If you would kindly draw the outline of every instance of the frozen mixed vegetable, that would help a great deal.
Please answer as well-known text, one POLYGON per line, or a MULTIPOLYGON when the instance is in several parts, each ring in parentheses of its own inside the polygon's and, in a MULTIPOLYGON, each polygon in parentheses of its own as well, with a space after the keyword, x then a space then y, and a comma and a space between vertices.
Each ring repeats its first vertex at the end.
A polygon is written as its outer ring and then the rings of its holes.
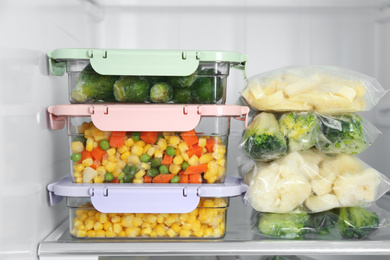
POLYGON ((223 98, 224 87, 220 78, 218 76, 217 78, 211 77, 199 77, 194 83, 192 86, 193 100, 194 98, 195 103, 205 104, 216 103, 223 98))
POLYGON ((150 98, 153 103, 167 103, 172 100, 173 94, 173 90, 171 86, 165 83, 156 83, 151 87, 150 92, 150 98))
POLYGON ((286 156, 269 163, 257 163, 247 174, 245 179, 249 186, 245 196, 248 201, 257 211, 275 213, 289 213, 297 211, 304 212, 320 212, 339 207, 348 207, 365 205, 376 200, 389 190, 390 186, 389 180, 374 169, 366 165, 356 157, 352 155, 341 154, 335 155, 328 155, 320 152, 315 149, 311 149, 300 152, 292 152, 286 156))
POLYGON ((90 64, 83 69, 78 78, 74 89, 71 94, 71 98, 78 102, 86 102, 103 101, 110 102, 115 101, 113 90, 113 86, 115 82, 118 78, 117 76, 101 75, 95 72, 90 64))
POLYGON ((162 133, 156 132, 111 132, 98 130, 91 122, 85 123, 78 127, 78 131, 81 135, 74 137, 71 146, 72 153, 70 157, 73 162, 74 177, 75 183, 100 183, 104 182, 121 183, 205 183, 223 182, 226 172, 226 146, 220 137, 199 135, 193 130, 187 132, 177 133, 166 132, 162 133))
POLYGON ((252 220, 253 226, 253 232, 266 237, 282 239, 314 239, 323 240, 360 239, 366 238, 371 234, 386 224, 381 222, 378 215, 375 211, 383 211, 378 208, 371 210, 361 207, 344 207, 337 209, 329 210, 324 212, 308 214, 309 213, 290 213, 284 214, 255 212, 252 220))
POLYGON ((216 198, 201 198, 198 207, 190 213, 173 214, 131 213, 102 213, 95 210, 91 204, 80 206, 75 210, 75 215, 72 223, 71 234, 77 237, 100 238, 104 237, 111 238, 115 237, 146 238, 210 238, 220 238, 225 235, 227 202, 226 199, 216 198))
POLYGON ((131 76, 122 76, 114 83, 113 87, 113 91, 116 101, 123 102, 138 103, 142 103, 147 100, 149 96, 150 88, 148 82, 144 79, 139 77, 131 76))

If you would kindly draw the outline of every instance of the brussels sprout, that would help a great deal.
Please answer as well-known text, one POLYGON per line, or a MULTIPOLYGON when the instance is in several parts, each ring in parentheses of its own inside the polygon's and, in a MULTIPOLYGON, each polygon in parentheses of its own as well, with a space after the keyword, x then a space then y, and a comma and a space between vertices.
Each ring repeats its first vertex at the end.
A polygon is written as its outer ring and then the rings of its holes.
POLYGON ((75 88, 71 94, 71 98, 78 102, 105 102, 116 101, 113 93, 113 86, 118 77, 116 76, 102 75, 95 72, 89 63, 83 70, 80 74, 76 82, 75 88))
POLYGON ((175 103, 182 104, 186 104, 191 103, 192 98, 191 94, 191 90, 188 88, 184 88, 186 89, 175 89, 173 95, 173 102, 175 103))
POLYGON ((210 77, 199 77, 194 83, 192 86, 193 96, 194 99, 196 103, 210 104, 215 103, 216 103, 222 98, 223 94, 223 88, 221 79, 217 77, 218 78, 210 77))
POLYGON ((166 103, 172 100, 173 96, 173 91, 171 86, 165 83, 155 83, 150 90, 150 98, 152 102, 157 103, 166 103))
POLYGON ((149 90, 150 88, 148 83, 146 80, 139 77, 129 76, 122 76, 115 82, 114 87, 114 95, 116 100, 121 102, 142 103, 148 101, 149 90))
POLYGON ((195 81, 197 78, 196 74, 192 74, 188 76, 179 76, 169 77, 169 82, 173 88, 187 88, 191 86, 195 81))

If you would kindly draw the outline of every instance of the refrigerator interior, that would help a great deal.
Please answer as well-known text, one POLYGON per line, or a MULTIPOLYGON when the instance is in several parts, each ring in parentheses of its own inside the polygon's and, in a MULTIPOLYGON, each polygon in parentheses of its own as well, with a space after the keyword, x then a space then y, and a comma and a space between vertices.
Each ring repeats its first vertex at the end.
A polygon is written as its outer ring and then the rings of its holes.
MULTIPOLYGON (((67 92, 67 77, 49 76, 46 54, 49 50, 63 48, 181 49, 238 51, 249 55, 246 73, 248 77, 266 71, 288 65, 324 64, 346 67, 362 72, 378 79, 385 89, 389 89, 390 77, 388 70, 390 63, 390 1, 378 0, 331 0, 225 1, 190 1, 167 0, 128 1, 36 0, 0 1, 0 45, 3 52, 0 58, 1 119, 0 132, 4 139, 0 157, 2 166, 0 229, 0 259, 36 259, 42 241, 68 218, 65 202, 53 207, 49 206, 46 186, 70 173, 68 158, 68 141, 65 130, 53 131, 49 129, 46 111, 47 106, 68 103, 67 92)), ((376 125, 382 133, 370 148, 359 156, 368 164, 390 177, 390 161, 387 156, 390 152, 390 96, 386 95, 373 110, 361 114, 376 125)), ((236 229, 249 242, 251 235, 247 229, 249 208, 243 206, 239 198, 234 198, 228 212, 227 238, 233 242, 236 229), (233 233, 229 231, 230 220, 237 226, 233 233)), ((238 176, 236 159, 239 155, 237 147, 242 131, 241 124, 232 122, 229 144, 228 175, 238 176)), ((232 70, 228 79, 227 104, 240 104, 240 90, 246 85, 241 71, 232 70)), ((390 236, 386 234, 378 238, 378 247, 358 251, 367 255, 386 254, 382 249, 389 245, 390 236)), ((343 243, 335 243, 336 254, 353 253, 353 248, 343 247, 343 243)), ((315 252, 315 259, 324 259, 325 255, 333 254, 328 249, 315 252)), ((257 244, 240 244, 238 239, 233 245, 248 249, 257 244)), ((240 259, 261 259, 260 256, 244 256, 240 259)), ((280 254, 290 254, 295 250, 283 250, 283 243, 280 254)), ((385 198, 383 204, 390 211, 389 200, 385 198)), ((167 253, 180 255, 180 248, 167 253)), ((240 254, 239 248, 232 248, 232 254, 240 254)), ((269 254, 277 252, 277 248, 263 252, 269 254)), ((377 256, 372 259, 385 259, 385 256, 377 256)), ((82 251, 83 243, 77 247, 82 251)), ((206 255, 212 255, 212 251, 207 251, 206 255)), ((145 256, 136 259, 150 259, 145 256)), ((253 254, 260 253, 254 249, 253 254)))

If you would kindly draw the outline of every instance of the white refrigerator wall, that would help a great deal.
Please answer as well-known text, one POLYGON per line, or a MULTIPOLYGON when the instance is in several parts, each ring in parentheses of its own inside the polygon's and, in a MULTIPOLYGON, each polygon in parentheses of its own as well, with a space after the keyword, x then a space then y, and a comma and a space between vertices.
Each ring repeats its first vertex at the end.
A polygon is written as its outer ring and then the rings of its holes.
MULTIPOLYGON (((5 0, 0 2, 0 45, 2 52, 0 62, 0 132, 3 139, 0 160, 2 166, 0 188, 1 193, 0 212, 0 259, 35 259, 38 243, 68 216, 64 202, 54 207, 48 206, 46 185, 69 173, 67 136, 65 131, 49 131, 45 112, 46 106, 67 103, 67 77, 48 76, 45 53, 50 50, 60 48, 195 49, 228 50, 249 54, 246 72, 248 76, 287 65, 318 64, 336 65, 354 69, 377 78, 387 90, 390 83, 390 74, 387 69, 390 65, 390 13, 382 1, 365 1, 361 0, 345 1, 193 1, 113 1, 5 0)), ((390 96, 385 96, 375 110, 362 114, 378 127, 383 133, 369 149, 360 156, 370 165, 390 176, 390 147, 390 96)), ((236 168, 237 147, 242 130, 242 123, 232 122, 228 166, 230 175, 237 175, 236 168)), ((245 84, 241 71, 232 69, 228 84, 228 104, 239 103, 239 93, 245 84)))

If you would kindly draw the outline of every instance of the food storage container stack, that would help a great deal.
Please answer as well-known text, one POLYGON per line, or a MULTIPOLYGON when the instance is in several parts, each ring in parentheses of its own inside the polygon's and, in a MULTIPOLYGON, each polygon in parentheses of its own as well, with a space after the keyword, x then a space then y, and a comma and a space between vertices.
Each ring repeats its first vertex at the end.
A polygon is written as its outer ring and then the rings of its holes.
POLYGON ((246 102, 259 112, 251 121, 244 133, 241 144, 242 149, 251 159, 244 160, 245 164, 252 162, 253 167, 247 172, 243 173, 245 181, 249 186, 245 197, 254 208, 252 223, 254 233, 267 237, 293 239, 338 239, 365 238, 377 229, 385 226, 388 221, 387 213, 375 206, 375 202, 390 189, 389 181, 384 175, 367 165, 355 156, 371 145, 379 132, 374 126, 356 113, 371 109, 385 93, 382 87, 376 80, 364 75, 347 69, 325 66, 301 66, 281 68, 249 78, 242 95, 246 102))
POLYGON ((232 52, 204 51, 65 49, 51 51, 48 55, 51 73, 58 76, 68 72, 70 104, 51 106, 48 110, 52 129, 62 129, 66 125, 70 143, 71 176, 49 186, 52 204, 66 196, 70 214, 70 231, 73 237, 116 237, 221 238, 226 234, 226 212, 230 197, 241 195, 245 189, 239 180, 226 177, 226 166, 230 121, 232 117, 246 123, 249 107, 225 104, 227 78, 231 67, 245 69, 246 55, 232 52))

